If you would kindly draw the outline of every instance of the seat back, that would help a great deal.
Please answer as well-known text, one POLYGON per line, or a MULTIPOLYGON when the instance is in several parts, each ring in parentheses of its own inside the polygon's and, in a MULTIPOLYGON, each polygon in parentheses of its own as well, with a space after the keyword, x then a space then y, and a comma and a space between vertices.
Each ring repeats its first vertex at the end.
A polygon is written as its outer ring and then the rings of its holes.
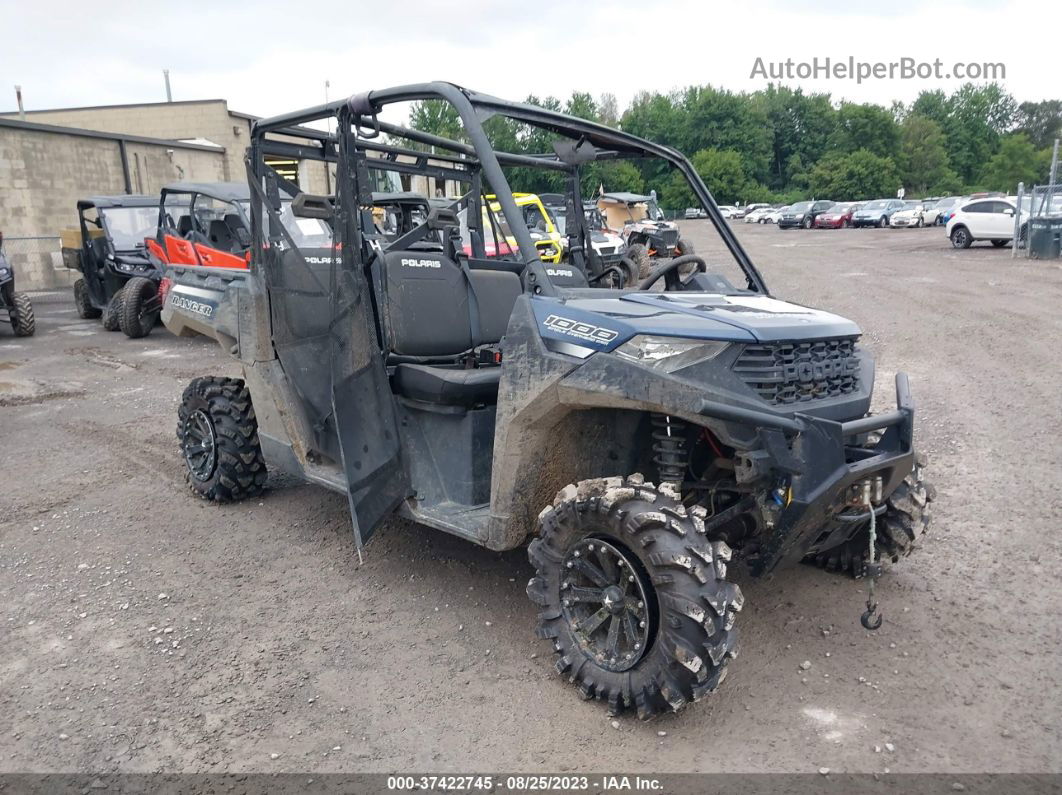
POLYGON ((384 256, 388 317, 388 345, 390 352, 408 356, 431 357, 455 356, 470 349, 473 345, 469 310, 469 293, 468 282, 460 267, 451 259, 439 253, 410 250, 387 252, 384 256))
POLYGON ((480 333, 480 342, 484 344, 497 344, 505 334, 516 298, 522 293, 522 286, 519 276, 508 271, 474 270, 470 274, 477 302, 480 333))
POLYGON ((233 248, 234 238, 225 222, 219 219, 209 221, 208 236, 211 246, 219 250, 226 252, 232 252, 233 248))

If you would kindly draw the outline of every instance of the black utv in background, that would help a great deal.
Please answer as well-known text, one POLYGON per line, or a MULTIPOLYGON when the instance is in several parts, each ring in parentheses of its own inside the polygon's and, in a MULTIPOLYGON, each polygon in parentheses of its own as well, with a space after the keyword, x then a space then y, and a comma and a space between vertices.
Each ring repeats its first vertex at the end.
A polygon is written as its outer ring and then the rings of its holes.
POLYGON ((83 273, 73 287, 74 301, 79 317, 86 319, 102 317, 104 327, 109 331, 121 330, 130 338, 145 337, 154 326, 161 308, 155 294, 163 273, 163 264, 147 251, 145 238, 155 237, 159 216, 159 200, 157 196, 138 195, 92 196, 77 202, 79 227, 62 231, 64 265, 83 273))
POLYGON ((3 235, 0 231, 0 312, 6 312, 16 336, 32 336, 35 332, 35 319, 31 302, 27 294, 15 292, 14 269, 12 265, 7 259, 3 250, 3 235))

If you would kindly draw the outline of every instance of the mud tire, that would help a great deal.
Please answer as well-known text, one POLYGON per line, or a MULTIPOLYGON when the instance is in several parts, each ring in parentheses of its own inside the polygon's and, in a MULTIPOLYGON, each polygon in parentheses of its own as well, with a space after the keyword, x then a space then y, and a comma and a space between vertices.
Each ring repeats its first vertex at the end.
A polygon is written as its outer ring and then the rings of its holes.
POLYGON ((78 317, 82 319, 96 319, 102 316, 102 311, 93 306, 90 301, 84 279, 78 279, 75 283, 73 289, 75 306, 77 311, 78 317))
POLYGON ((149 279, 142 277, 134 277, 128 281, 122 290, 123 294, 122 307, 119 313, 119 323, 121 331, 129 338, 137 339, 148 335, 158 319, 158 312, 145 313, 144 307, 155 295, 157 291, 157 285, 149 279))
POLYGON ((123 307, 123 290, 118 290, 112 297, 104 311, 102 317, 102 323, 104 330, 113 332, 120 330, 120 319, 123 307))
POLYGON ((552 642, 557 672, 578 688, 584 699, 605 700, 612 715, 633 708, 642 720, 680 709, 712 692, 725 678, 727 664, 737 655, 735 620, 744 603, 739 586, 724 580, 731 551, 724 542, 710 542, 704 537, 703 510, 685 510, 668 483, 657 487, 636 475, 592 480, 565 487, 539 517, 539 535, 529 546, 529 557, 536 573, 527 586, 528 597, 539 607, 537 635, 552 642), (579 644, 561 601, 568 551, 588 537, 597 538, 625 551, 645 582, 651 635, 639 659, 624 671, 605 668, 579 644))
POLYGON ((642 244, 632 244, 627 249, 625 256, 634 263, 637 268, 637 280, 640 281, 646 278, 649 274, 652 268, 652 263, 648 253, 648 249, 642 244))
POLYGON ((259 495, 263 490, 268 475, 257 433, 257 423, 249 391, 242 380, 223 377, 201 377, 192 381, 184 391, 178 411, 177 436, 182 457, 186 465, 186 480, 192 492, 203 499, 221 503, 234 502, 259 495), (214 453, 212 465, 198 475, 193 472, 192 449, 198 445, 193 426, 197 421, 206 421, 212 434, 214 453))

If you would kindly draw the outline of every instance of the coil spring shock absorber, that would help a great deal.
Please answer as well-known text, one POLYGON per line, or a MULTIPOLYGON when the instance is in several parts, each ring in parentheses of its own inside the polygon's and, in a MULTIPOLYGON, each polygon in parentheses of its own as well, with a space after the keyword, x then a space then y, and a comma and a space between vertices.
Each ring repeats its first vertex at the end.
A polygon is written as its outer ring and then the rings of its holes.
POLYGON ((657 468, 659 480, 663 482, 670 482, 681 484, 686 470, 687 462, 685 450, 685 423, 664 414, 653 413, 651 416, 654 462, 657 468))

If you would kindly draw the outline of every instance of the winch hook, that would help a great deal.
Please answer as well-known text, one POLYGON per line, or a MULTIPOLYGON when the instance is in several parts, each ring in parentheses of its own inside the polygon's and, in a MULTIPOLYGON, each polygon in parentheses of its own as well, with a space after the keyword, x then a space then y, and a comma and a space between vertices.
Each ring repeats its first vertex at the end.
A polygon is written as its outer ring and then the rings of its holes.
POLYGON ((862 614, 860 620, 861 625, 867 630, 872 631, 876 630, 881 627, 883 619, 882 615, 877 613, 878 605, 867 600, 867 609, 862 614))

